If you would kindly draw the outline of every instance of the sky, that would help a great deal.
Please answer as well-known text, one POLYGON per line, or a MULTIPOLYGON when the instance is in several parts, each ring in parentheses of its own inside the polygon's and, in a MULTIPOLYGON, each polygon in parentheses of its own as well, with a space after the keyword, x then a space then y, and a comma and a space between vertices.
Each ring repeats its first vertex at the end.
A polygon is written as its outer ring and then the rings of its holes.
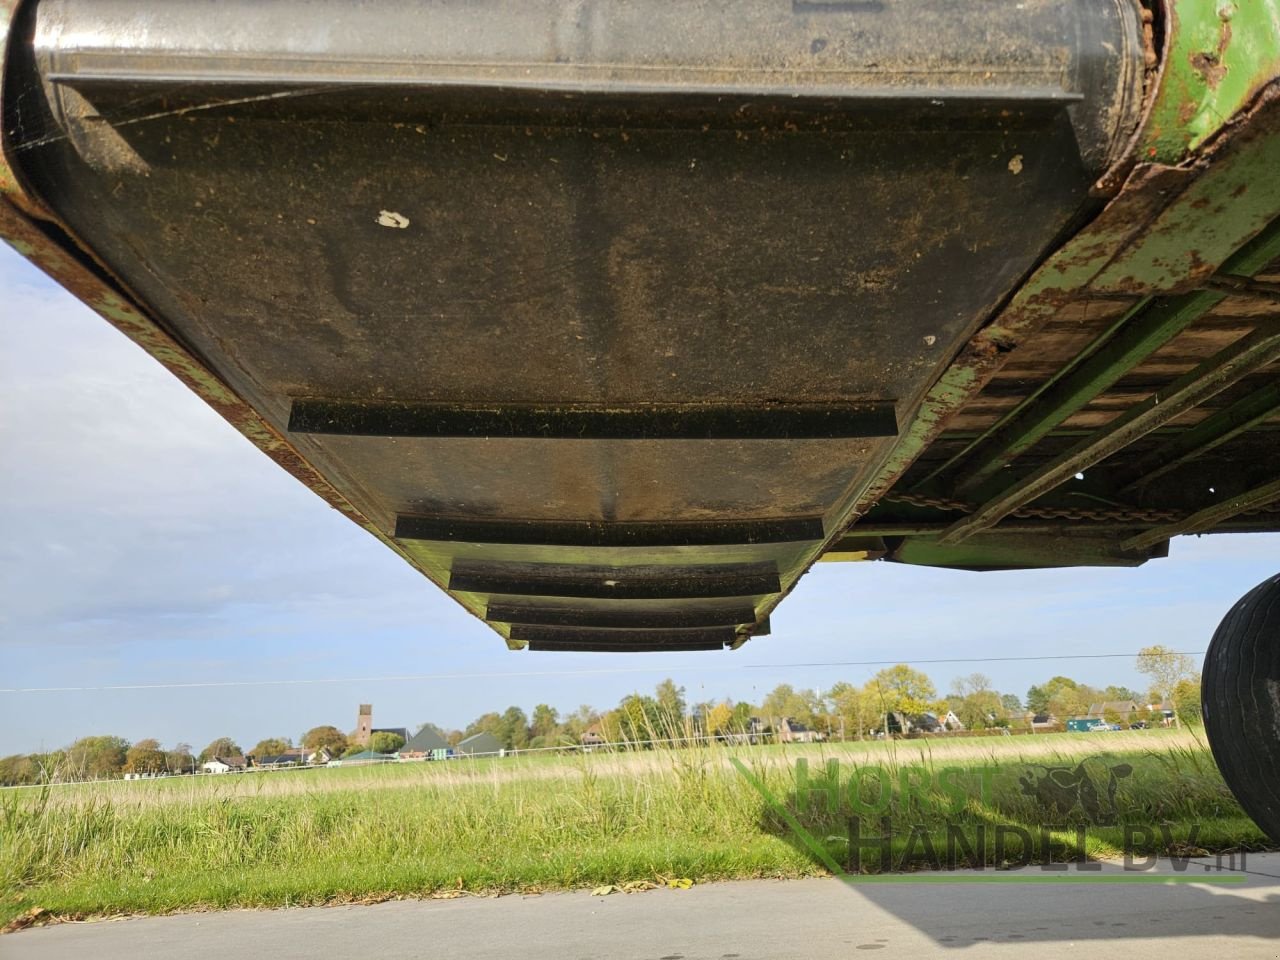
POLYGON ((1085 569, 974 574, 883 563, 819 564, 773 616, 773 633, 730 653, 614 655, 514 652, 422 576, 272 463, 151 358, 11 250, 0 243, 0 755, 56 748, 86 734, 109 734, 201 746, 226 734, 247 748, 268 735, 294 737, 319 723, 354 728, 358 703, 373 702, 375 726, 464 725, 483 712, 546 702, 566 713, 585 703, 606 708, 670 675, 694 702, 728 697, 758 702, 778 683, 826 689, 839 679, 861 684, 885 662, 920 665, 943 693, 955 677, 981 670, 1003 691, 1018 693, 1058 673, 1099 686, 1115 683, 1146 690, 1131 658, 1065 659, 1086 654, 1130 654, 1150 643, 1202 652, 1222 616, 1241 595, 1280 568, 1280 534, 1175 539, 1170 557, 1133 570, 1085 569), (927 663, 945 658, 1062 657, 1036 662, 927 663))

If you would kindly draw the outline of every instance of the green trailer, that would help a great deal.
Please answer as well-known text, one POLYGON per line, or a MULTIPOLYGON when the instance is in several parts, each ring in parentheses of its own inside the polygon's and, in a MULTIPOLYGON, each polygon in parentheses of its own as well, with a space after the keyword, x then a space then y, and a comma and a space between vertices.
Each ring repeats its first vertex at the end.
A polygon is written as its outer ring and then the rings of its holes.
MULTIPOLYGON (((524 652, 730 650, 768 633, 769 615, 815 561, 878 561, 974 570, 1146 563, 1178 535, 1280 530, 1280 0, 622 0, 222 2, 111 0, 0 0, 0 235, 162 363, 270 457, 524 652)), ((1204 665, 1205 716, 1216 757, 1246 810, 1280 839, 1280 576, 1257 587, 1224 620, 1204 665)))
POLYGON ((1067 732, 1094 732, 1101 729, 1110 729, 1110 725, 1100 718, 1075 718, 1066 720, 1066 728, 1067 732))

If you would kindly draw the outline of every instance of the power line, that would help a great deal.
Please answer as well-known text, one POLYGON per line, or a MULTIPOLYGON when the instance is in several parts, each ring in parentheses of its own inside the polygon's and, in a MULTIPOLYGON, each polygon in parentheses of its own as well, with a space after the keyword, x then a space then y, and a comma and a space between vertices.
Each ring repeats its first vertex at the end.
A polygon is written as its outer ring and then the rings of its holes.
MULTIPOLYGON (((969 658, 951 658, 869 661, 850 661, 780 664, 752 664, 751 669, 805 667, 877 666, 904 663, 909 665, 956 663, 979 663, 1058 660, 1118 658, 1136 658, 1141 655, 1137 653, 1104 653, 1100 654, 1062 654, 969 658)), ((1170 651, 1168 655, 1202 656, 1207 651, 1170 651)))
MULTIPOLYGON (((201 681, 46 687, 20 687, 0 688, 0 694, 75 693, 210 688, 289 686, 356 683, 431 682, 478 679, 484 680, 579 676, 618 675, 641 673, 739 672, 762 670, 891 666, 899 664, 922 665, 1138 658, 1138 653, 1083 653, 1021 656, 970 657, 814 662, 741 664, 712 666, 682 666, 628 667, 566 670, 386 675, 327 678, 283 678, 255 680, 201 681)), ((1202 656, 1205 651, 1173 651, 1176 655, 1202 656)))

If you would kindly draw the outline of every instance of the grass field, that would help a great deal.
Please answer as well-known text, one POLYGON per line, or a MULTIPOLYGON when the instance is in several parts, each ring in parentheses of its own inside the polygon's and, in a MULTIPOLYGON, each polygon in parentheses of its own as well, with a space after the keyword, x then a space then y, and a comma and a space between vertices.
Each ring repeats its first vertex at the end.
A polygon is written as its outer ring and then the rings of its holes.
MULTIPOLYGON (((887 743, 686 749, 570 756, 548 755, 0 790, 0 924, 37 906, 58 918, 235 906, 276 906, 413 896, 530 891, 630 883, 822 874, 822 864, 729 761, 737 756, 779 801, 796 810, 796 759, 805 758, 812 778, 835 758, 843 773, 879 765, 896 777, 905 766, 928 775, 951 766, 995 770, 990 797, 967 791, 961 808, 944 814, 927 802, 893 809, 895 827, 920 823, 937 835, 950 822, 1024 824, 1055 822, 1041 801, 1021 791, 1017 776, 1049 766, 1073 767, 1085 758, 1099 771, 1123 762, 1132 771, 1116 784, 1114 825, 1089 828, 1087 849, 1092 858, 1117 855, 1123 823, 1166 827, 1169 842, 1157 832, 1143 844, 1154 851, 1260 849, 1266 840, 1230 797, 1201 738, 1187 732, 1137 732, 887 743)), ((844 815, 813 804, 805 821, 840 860, 844 815)))

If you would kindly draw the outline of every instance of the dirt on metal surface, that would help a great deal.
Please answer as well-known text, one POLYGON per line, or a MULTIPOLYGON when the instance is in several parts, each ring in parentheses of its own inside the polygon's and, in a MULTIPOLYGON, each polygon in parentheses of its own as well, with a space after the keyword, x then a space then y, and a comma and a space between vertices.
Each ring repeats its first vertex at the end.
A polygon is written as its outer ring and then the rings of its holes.
MULTIPOLYGON (((742 5, 727 20, 701 0, 642 25, 627 4, 601 3, 595 17, 567 15, 570 4, 536 0, 500 30, 414 30, 415 56, 388 58, 385 39, 367 25, 336 32, 327 47, 281 56, 274 33, 290 26, 287 14, 231 2, 212 16, 180 4, 154 8, 149 32, 128 31, 130 6, 47 0, 24 7, 5 68, 0 234, 164 364, 286 470, 447 588, 457 565, 488 572, 541 563, 564 585, 587 571, 666 563, 673 591, 717 574, 717 564, 770 563, 780 578, 777 590, 749 597, 758 624, 820 554, 859 516, 883 516, 896 488, 944 468, 959 453, 1095 346, 1096 340, 1143 300, 1208 284, 1227 259, 1280 212, 1275 87, 1266 87, 1267 39, 1246 28, 1257 13, 1220 10, 1207 21, 1189 0, 1142 12, 1133 3, 878 4, 859 40, 833 32, 827 6, 742 5), (566 523, 823 521, 822 530, 791 545, 544 543, 528 532, 566 523), (695 438, 673 405, 723 427, 735 410, 896 405, 900 430, 823 437, 762 434, 744 421, 695 438), (493 408, 499 435, 396 429, 307 429, 299 405, 362 405, 369 423, 390 423, 397 410, 493 408), (404 517, 485 522, 493 543, 396 539, 404 517), (544 410, 622 411, 627 436, 544 410), (1181 97, 1182 125, 1196 130, 1193 154, 1169 140, 1170 100, 1181 97), (1206 127, 1207 110, 1239 104, 1206 127)), ((1034 471, 1227 346, 1275 311, 1267 296, 1239 289, 1055 426, 1015 466, 1034 471)), ((1081 503, 1042 504, 1063 521, 1193 514, 1206 506, 1181 495, 1162 501, 1178 476, 1143 488, 1141 503, 1094 483, 1065 495, 1112 499, 1108 518, 1086 517, 1081 503)), ((1276 373, 1276 365, 1253 371, 1213 403, 1186 409, 1170 430, 1200 422, 1276 373)), ((1214 458, 1266 449, 1265 431, 1231 438, 1214 458)), ((432 8, 430 16, 475 27, 491 10, 432 8)), ((461 604, 483 616, 493 591, 454 591, 461 604)), ((425 15, 390 2, 379 14, 385 26, 425 15)), ((889 521, 936 520, 918 503, 889 521)))

